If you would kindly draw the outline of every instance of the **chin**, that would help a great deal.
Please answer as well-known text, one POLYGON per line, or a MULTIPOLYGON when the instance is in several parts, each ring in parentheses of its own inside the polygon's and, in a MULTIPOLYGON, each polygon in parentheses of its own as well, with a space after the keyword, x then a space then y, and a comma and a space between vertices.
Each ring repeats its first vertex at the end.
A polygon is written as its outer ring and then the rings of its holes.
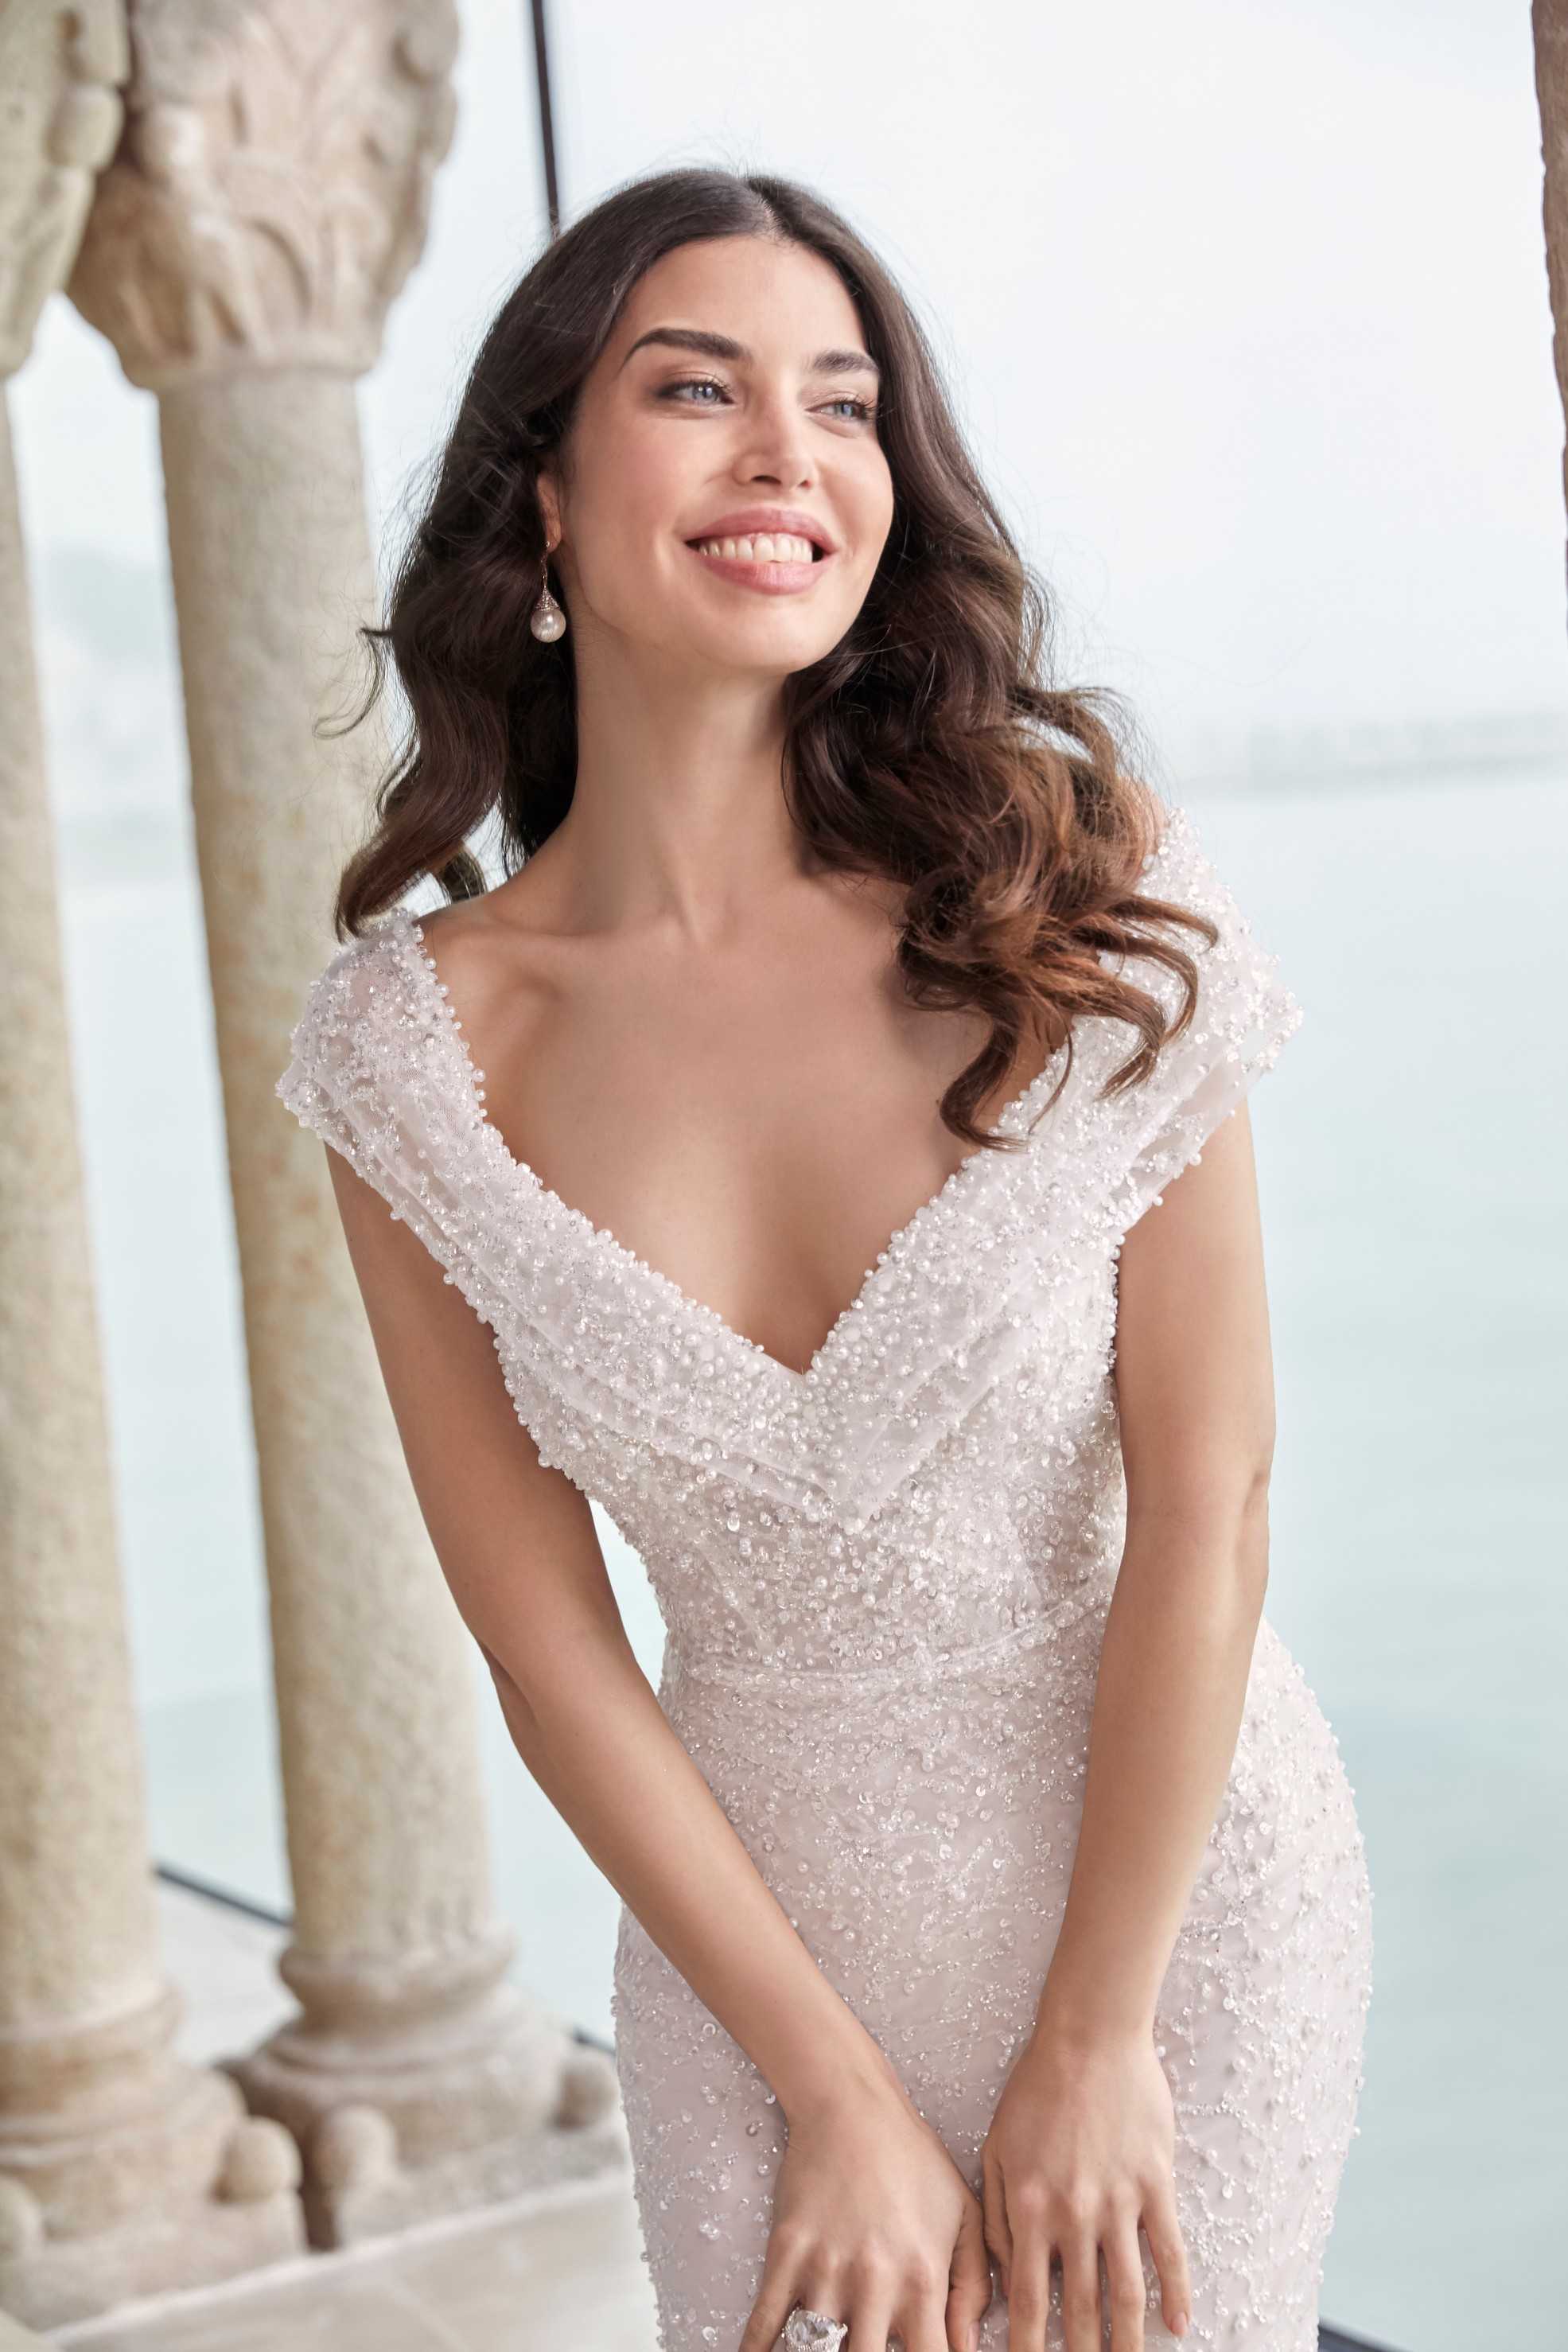
POLYGON ((790 615, 775 612, 749 615, 737 623, 716 626, 710 618, 677 634, 663 630, 661 649, 669 656, 715 667, 786 677, 811 667, 833 648, 850 625, 850 620, 825 622, 821 616, 790 615))

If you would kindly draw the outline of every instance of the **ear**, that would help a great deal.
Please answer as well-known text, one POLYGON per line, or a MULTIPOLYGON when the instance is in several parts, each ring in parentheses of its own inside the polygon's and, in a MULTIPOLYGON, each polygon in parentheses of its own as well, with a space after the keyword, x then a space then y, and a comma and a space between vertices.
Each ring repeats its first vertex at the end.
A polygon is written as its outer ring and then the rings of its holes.
POLYGON ((547 552, 553 552, 562 538, 562 524, 559 488, 552 475, 541 469, 538 476, 538 495, 545 530, 547 552))

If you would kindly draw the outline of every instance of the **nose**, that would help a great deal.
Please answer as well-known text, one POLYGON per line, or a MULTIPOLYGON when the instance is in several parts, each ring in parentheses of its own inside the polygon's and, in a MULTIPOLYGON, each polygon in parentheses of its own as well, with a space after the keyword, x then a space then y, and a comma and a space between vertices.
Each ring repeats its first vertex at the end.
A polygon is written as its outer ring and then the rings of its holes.
POLYGON ((798 490, 814 486, 819 472, 805 421, 794 399, 779 394, 752 406, 747 415, 751 427, 736 457, 737 478, 755 485, 784 490, 798 490))

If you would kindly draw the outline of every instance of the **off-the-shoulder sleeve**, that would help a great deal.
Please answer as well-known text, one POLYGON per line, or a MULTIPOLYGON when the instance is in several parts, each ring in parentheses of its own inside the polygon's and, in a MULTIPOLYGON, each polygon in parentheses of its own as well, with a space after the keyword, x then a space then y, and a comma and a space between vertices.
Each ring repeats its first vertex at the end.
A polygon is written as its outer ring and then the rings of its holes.
POLYGON ((506 1176, 476 1145, 490 1140, 463 1046, 437 988, 419 986, 413 961, 422 951, 410 926, 396 918, 343 951, 315 983, 293 1038, 293 1058, 277 1089, 286 1107, 345 1160, 415 1233, 485 1320, 494 1322, 499 1303, 485 1246, 486 1196, 506 1176))
MULTIPOLYGON (((1270 1068, 1302 1018, 1301 1009, 1277 975, 1277 961, 1258 944, 1228 888, 1201 853, 1187 817, 1175 811, 1140 885, 1144 894, 1205 917, 1216 929, 1213 944, 1185 929, 1177 935, 1198 970, 1197 1001, 1190 1023, 1166 1045, 1147 1080, 1102 1100, 1097 1139, 1114 1224, 1124 1234, 1166 1185, 1198 1156, 1206 1141, 1270 1068)), ((1129 1032, 1122 1024, 1103 1023, 1074 1078, 1073 1091, 1091 1085, 1098 1091, 1129 1049, 1129 1032)), ((1176 979, 1155 965, 1134 961, 1125 974, 1157 996, 1175 1014, 1182 998, 1176 979)))

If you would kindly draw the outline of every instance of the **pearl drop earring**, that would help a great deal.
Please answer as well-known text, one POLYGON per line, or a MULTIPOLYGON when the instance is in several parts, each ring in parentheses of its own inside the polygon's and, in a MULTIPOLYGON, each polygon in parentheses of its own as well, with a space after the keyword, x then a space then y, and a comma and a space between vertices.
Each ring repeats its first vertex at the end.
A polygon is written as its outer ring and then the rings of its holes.
POLYGON ((534 638, 542 643, 552 643, 563 636, 568 627, 567 615, 550 593, 548 576, 548 553, 541 562, 541 588, 539 597, 530 615, 529 627, 534 638))

